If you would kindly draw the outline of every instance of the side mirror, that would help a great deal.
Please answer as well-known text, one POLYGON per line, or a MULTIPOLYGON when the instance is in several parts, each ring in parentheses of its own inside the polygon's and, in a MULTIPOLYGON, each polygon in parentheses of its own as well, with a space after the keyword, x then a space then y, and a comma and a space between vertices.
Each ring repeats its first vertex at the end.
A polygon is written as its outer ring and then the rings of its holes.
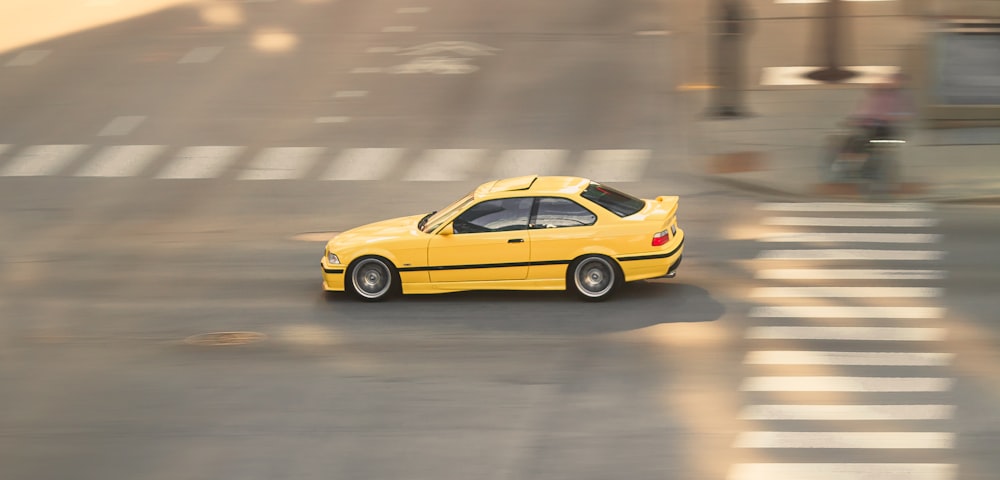
POLYGON ((449 223, 449 224, 443 227, 438 233, 438 235, 447 236, 453 235, 454 231, 453 224, 449 223))

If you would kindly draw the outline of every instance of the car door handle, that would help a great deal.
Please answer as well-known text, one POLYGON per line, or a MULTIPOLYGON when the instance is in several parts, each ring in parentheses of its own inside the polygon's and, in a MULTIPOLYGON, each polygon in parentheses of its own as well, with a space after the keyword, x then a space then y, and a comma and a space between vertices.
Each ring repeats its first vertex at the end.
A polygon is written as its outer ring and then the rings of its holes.
POLYGON ((519 238, 508 239, 507 243, 523 243, 525 239, 519 238))

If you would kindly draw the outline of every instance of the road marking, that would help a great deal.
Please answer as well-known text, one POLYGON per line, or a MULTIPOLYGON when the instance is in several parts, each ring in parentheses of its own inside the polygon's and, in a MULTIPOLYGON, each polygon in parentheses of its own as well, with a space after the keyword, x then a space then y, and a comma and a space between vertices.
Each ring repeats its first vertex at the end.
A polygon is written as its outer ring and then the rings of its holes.
POLYGON ((334 94, 334 98, 358 98, 367 96, 368 92, 364 90, 346 90, 342 91, 339 91, 334 94))
POLYGON ((809 376, 765 376, 745 378, 740 391, 759 392, 942 392, 950 390, 953 381, 948 378, 888 377, 809 376))
POLYGON ((750 298, 888 298, 922 298, 937 297, 941 295, 942 289, 938 288, 912 287, 763 287, 753 289, 750 294, 750 298))
POLYGON ((128 135, 138 127, 146 118, 145 116, 118 116, 110 121, 98 134, 98 136, 119 136, 128 135))
POLYGON ((882 269, 761 269, 754 274, 756 279, 791 280, 813 279, 822 280, 860 279, 879 280, 937 280, 945 278, 945 272, 937 270, 904 270, 882 269))
POLYGON ((161 145, 126 145, 124 146, 110 146, 105 148, 78 171, 74 176, 83 177, 128 177, 137 175, 155 158, 166 149, 161 145))
POLYGON ((927 204, 915 203, 855 203, 851 202, 839 203, 833 202, 797 203, 765 202, 757 205, 757 209, 770 211, 823 212, 926 212, 931 209, 927 204))
POLYGON ((568 150, 552 149, 523 149, 521 150, 507 150, 502 153, 497 161, 493 172, 495 177, 504 178, 535 174, 544 175, 558 175, 568 153, 568 150))
POLYGON ((882 307, 826 305, 818 306, 759 306, 751 309, 750 316, 756 318, 862 318, 866 319, 879 318, 904 319, 938 319, 943 317, 945 309, 937 307, 882 307))
POLYGON ((426 151, 410 169, 406 175, 404 180, 417 181, 461 181, 469 177, 487 151, 483 149, 433 149, 426 151))
POLYGON ((178 154, 172 163, 168 164, 156 177, 163 179, 194 179, 213 178, 219 176, 237 157, 242 151, 244 147, 234 146, 199 146, 195 147, 187 147, 178 154))
POLYGON ((794 421, 809 420, 833 421, 837 420, 848 421, 888 421, 911 420, 943 420, 952 418, 956 407, 952 405, 752 405, 744 408, 740 415, 740 419, 751 420, 790 420, 794 421))
MULTIPOLYGON (((760 84, 785 86, 796 85, 822 85, 823 81, 817 81, 807 77, 810 72, 821 70, 821 66, 779 66, 777 67, 764 67, 761 71, 760 84)), ((865 66, 848 66, 843 68, 858 74, 843 81, 846 84, 870 84, 884 82, 886 77, 900 71, 898 66, 867 65, 865 66)))
POLYGON ((401 7, 396 10, 396 13, 401 14, 419 14, 426 13, 430 11, 430 7, 401 7))
POLYGON ((210 47, 198 47, 193 49, 178 61, 179 64, 198 63, 207 63, 213 60, 223 51, 223 47, 217 46, 212 46, 210 47))
POLYGON ((577 176, 601 182, 629 182, 641 180, 647 162, 650 157, 650 150, 609 149, 607 150, 589 150, 584 153, 581 163, 576 172, 577 176))
POLYGON ((301 178, 309 169, 324 151, 324 147, 278 147, 267 149, 258 154, 249 167, 240 174, 238 180, 285 180, 301 178))
POLYGON ((775 243, 786 242, 811 243, 843 242, 862 243, 934 243, 940 241, 941 235, 937 234, 882 233, 775 233, 763 235, 758 241, 775 243))
POLYGON ((376 180, 387 177, 398 163, 404 152, 402 148, 355 148, 342 151, 337 157, 326 172, 321 175, 320 180, 376 180))
POLYGON ((734 465, 730 470, 726 480, 775 480, 784 479, 807 480, 954 480, 956 476, 956 466, 948 464, 910 463, 747 463, 734 465))
POLYGON ((937 341, 944 340, 947 334, 946 330, 942 328, 902 327, 825 327, 803 326, 763 326, 749 328, 744 336, 749 339, 783 339, 806 340, 844 340, 905 341, 937 341))
POLYGON ((5 63, 6 68, 7 67, 33 66, 39 63, 51 54, 51 50, 27 50, 19 52, 16 56, 5 63))
POLYGON ((948 366, 955 355, 948 353, 875 352, 837 352, 815 351, 754 351, 747 354, 744 363, 750 365, 845 365, 868 366, 948 366))
POLYGON ((347 123, 350 121, 350 117, 344 116, 327 116, 323 117, 317 117, 314 121, 314 123, 321 124, 326 124, 347 123))
POLYGON ((416 26, 387 26, 382 29, 382 33, 401 33, 412 32, 416 31, 416 26))
POLYGON ((847 218, 825 217, 769 217, 764 219, 763 224, 774 226, 809 226, 832 227, 890 227, 909 228, 932 227, 938 224, 937 219, 925 218, 847 218))
POLYGON ((929 261, 940 260, 945 256, 943 251, 893 250, 838 249, 803 249, 801 250, 768 250, 760 252, 756 258, 770 260, 881 260, 920 261, 929 261))
POLYGON ((87 147, 86 145, 38 145, 29 147, 20 153, 0 171, 0 176, 42 176, 58 174, 61 170, 87 147))
POLYGON ((811 448, 836 449, 846 448, 855 449, 951 449, 954 444, 954 434, 943 432, 797 432, 754 431, 741 433, 734 443, 734 448, 779 448, 788 449, 811 448))

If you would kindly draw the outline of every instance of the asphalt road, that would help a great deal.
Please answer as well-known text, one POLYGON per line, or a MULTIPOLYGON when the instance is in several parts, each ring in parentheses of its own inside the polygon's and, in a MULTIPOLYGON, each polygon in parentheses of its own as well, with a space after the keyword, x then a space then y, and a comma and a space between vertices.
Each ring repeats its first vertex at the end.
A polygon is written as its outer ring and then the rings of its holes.
POLYGON ((0 67, 0 253, 0 479, 192 478, 675 479, 867 478, 947 480, 993 478, 1000 431, 1000 352, 995 317, 999 262, 993 254, 1000 214, 995 207, 915 205, 813 205, 734 192, 688 173, 684 98, 675 92, 670 56, 677 53, 664 6, 654 2, 435 2, 228 2, 240 15, 183 7, 26 48, 47 52, 38 63, 0 67), (319 292, 321 237, 375 219, 434 210, 496 173, 532 167, 615 176, 620 187, 640 195, 679 194, 688 247, 679 277, 629 285, 608 303, 588 304, 561 293, 493 292, 410 297, 373 305, 319 292), (817 249, 851 249, 850 259, 806 259, 817 249), (447 42, 448 52, 408 54, 432 42, 447 42), (853 271, 854 278, 828 279, 830 270, 853 271), (243 332, 220 338, 202 334, 243 332))

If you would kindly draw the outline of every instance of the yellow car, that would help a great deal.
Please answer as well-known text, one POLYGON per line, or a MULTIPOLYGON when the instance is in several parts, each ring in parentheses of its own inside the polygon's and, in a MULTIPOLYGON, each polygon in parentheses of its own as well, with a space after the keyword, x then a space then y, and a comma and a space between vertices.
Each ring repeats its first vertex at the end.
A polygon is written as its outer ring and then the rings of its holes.
POLYGON ((425 294, 473 290, 573 290, 585 300, 604 300, 623 282, 674 276, 682 258, 684 234, 676 222, 678 196, 661 196, 651 200, 637 198, 585 178, 557 176, 527 176, 487 182, 440 211, 382 221, 348 230, 328 241, 321 263, 324 291, 347 291, 366 301, 382 300, 394 293, 425 294))

